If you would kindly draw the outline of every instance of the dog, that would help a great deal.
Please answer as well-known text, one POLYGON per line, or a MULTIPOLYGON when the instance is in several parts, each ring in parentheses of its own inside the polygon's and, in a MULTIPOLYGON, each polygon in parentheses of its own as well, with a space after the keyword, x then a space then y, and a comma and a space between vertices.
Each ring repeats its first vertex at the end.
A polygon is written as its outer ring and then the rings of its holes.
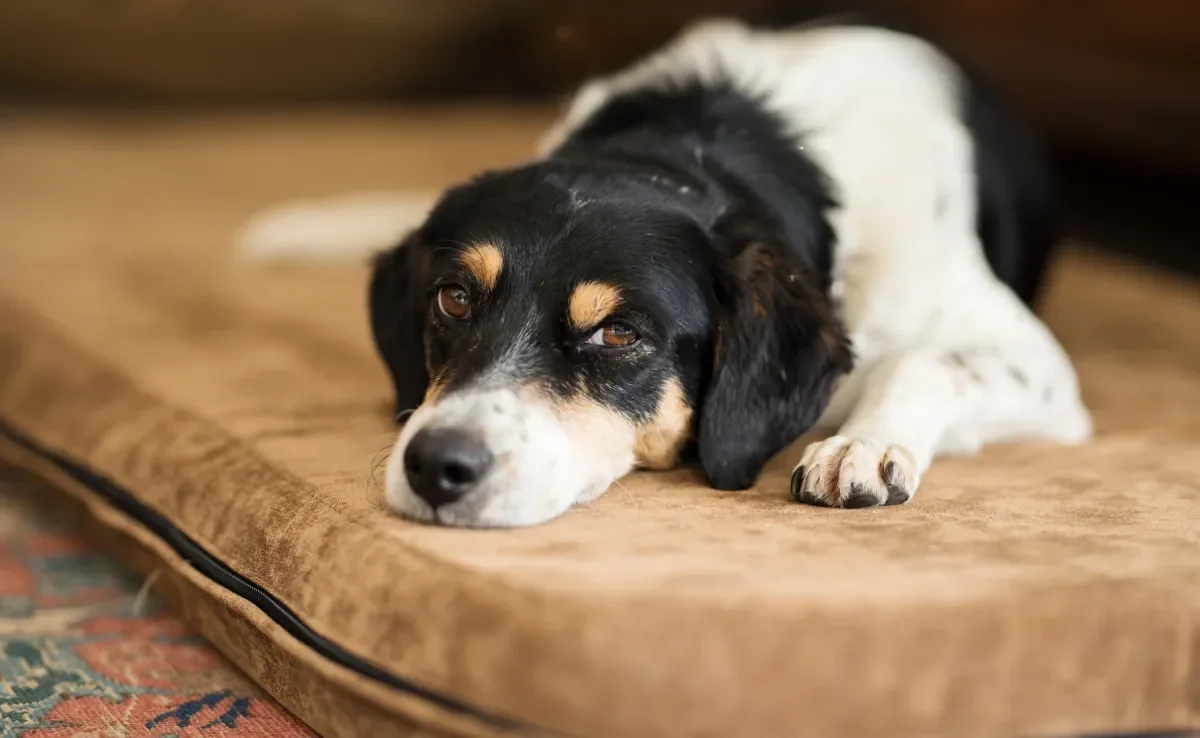
POLYGON ((862 24, 828 23, 766 31, 734 20, 709 20, 687 27, 669 44, 618 73, 586 82, 544 139, 538 158, 452 187, 427 208, 386 196, 294 205, 263 217, 247 232, 246 248, 261 254, 343 255, 376 249, 369 286, 370 322, 379 353, 389 370, 403 424, 385 470, 385 497, 392 511, 415 520, 469 528, 540 524, 598 496, 627 472, 696 463, 713 488, 739 491, 753 486, 766 462, 815 426, 834 432, 796 458, 790 492, 798 502, 838 509, 909 503, 934 457, 1007 441, 1084 442, 1092 430, 1070 359, 1033 310, 1056 238, 1054 183, 1036 138, 997 96, 934 45, 906 32, 862 24))

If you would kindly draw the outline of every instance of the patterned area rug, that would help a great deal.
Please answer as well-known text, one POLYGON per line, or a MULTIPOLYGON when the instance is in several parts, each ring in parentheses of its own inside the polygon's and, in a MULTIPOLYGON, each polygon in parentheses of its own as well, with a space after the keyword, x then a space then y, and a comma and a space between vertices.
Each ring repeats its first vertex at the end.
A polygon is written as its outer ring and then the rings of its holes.
POLYGON ((145 592, 140 579, 100 553, 72 527, 70 519, 52 508, 52 497, 40 483, 0 465, 0 738, 107 738, 149 736, 160 738, 290 738, 315 735, 265 694, 145 592))

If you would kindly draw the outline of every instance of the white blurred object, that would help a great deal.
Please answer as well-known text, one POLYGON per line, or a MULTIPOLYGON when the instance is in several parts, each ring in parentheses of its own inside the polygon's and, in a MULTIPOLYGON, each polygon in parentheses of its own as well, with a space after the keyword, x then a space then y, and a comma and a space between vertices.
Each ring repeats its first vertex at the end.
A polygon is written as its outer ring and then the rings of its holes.
POLYGON ((345 262, 364 258, 397 245, 410 230, 420 226, 441 192, 421 190, 386 193, 358 193, 326 198, 289 202, 257 214, 243 228, 238 237, 238 250, 245 259, 261 262, 345 262))

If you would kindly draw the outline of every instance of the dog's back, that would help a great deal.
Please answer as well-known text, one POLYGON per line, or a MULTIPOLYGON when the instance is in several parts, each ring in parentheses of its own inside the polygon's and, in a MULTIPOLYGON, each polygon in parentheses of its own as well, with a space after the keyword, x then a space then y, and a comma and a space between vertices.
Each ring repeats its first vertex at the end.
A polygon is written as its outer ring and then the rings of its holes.
MULTIPOLYGON (((944 219, 968 218, 994 274, 1028 304, 1036 297, 1047 257, 1055 240, 1051 178, 1034 136, 982 81, 923 39, 889 26, 853 21, 833 21, 782 29, 758 30, 734 21, 706 21, 687 30, 664 49, 617 74, 585 84, 564 117, 542 142, 546 154, 582 135, 594 136, 596 123, 613 118, 613 108, 622 108, 625 128, 672 125, 665 120, 680 114, 671 104, 687 86, 718 90, 729 84, 784 119, 797 145, 830 179, 833 197, 842 205, 831 217, 838 231, 839 258, 845 262, 895 248, 896 242, 913 234, 878 232, 888 223, 920 221, 914 213, 888 213, 905 204, 916 210, 926 205, 943 211, 944 219), (639 99, 643 120, 629 120, 633 98, 639 99), (656 93, 664 105, 651 104, 656 93)), ((934 265, 945 255, 926 254, 934 265)), ((718 105, 722 99, 713 93, 708 99, 718 105)))

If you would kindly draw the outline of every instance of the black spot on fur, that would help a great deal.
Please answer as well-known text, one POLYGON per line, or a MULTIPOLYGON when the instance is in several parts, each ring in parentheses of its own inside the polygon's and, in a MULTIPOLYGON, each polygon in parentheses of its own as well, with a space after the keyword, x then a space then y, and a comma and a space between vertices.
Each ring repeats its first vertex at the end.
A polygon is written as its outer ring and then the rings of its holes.
POLYGON ((981 384, 983 380, 982 376, 962 352, 952 351, 942 356, 941 359, 943 363, 959 372, 967 377, 972 381, 981 384))
POLYGON ((935 218, 940 219, 945 215, 949 202, 949 195, 944 190, 938 192, 935 203, 935 218))
POLYGON ((961 353, 953 351, 942 356, 942 362, 953 368, 960 369, 965 368, 967 364, 961 353))
POLYGON ((1025 373, 1015 366, 1008 365, 1007 369, 1011 377, 1019 384, 1024 387, 1029 387, 1029 380, 1025 373))

